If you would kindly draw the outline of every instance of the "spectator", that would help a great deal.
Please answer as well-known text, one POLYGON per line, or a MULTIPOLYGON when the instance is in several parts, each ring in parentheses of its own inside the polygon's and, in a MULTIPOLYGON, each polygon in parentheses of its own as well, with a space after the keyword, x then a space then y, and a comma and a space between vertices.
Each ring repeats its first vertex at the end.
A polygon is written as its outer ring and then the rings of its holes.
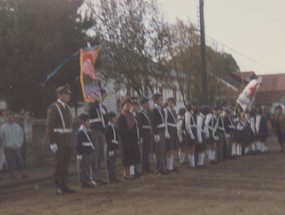
MULTIPOLYGON (((0 137, 0 171, 3 171, 5 167, 6 161, 4 150, 3 142, 2 141, 0 137)), ((3 115, 2 111, 0 111, 0 129, 1 127, 2 126, 4 122, 3 115)))
POLYGON ((5 122, 1 127, 1 138, 3 143, 5 156, 6 156, 7 162, 8 170, 12 178, 15 178, 15 163, 17 164, 19 169, 21 172, 23 178, 27 178, 28 176, 25 170, 23 158, 21 152, 21 148, 23 144, 24 140, 24 134, 22 129, 19 124, 17 124, 14 120, 14 113, 10 111, 6 114, 5 121, 5 122))
POLYGON ((278 105, 275 110, 275 115, 273 120, 274 120, 275 129, 276 133, 280 146, 281 149, 280 152, 285 152, 285 143, 284 145, 285 139, 285 114, 284 114, 281 106, 279 105, 278 105))

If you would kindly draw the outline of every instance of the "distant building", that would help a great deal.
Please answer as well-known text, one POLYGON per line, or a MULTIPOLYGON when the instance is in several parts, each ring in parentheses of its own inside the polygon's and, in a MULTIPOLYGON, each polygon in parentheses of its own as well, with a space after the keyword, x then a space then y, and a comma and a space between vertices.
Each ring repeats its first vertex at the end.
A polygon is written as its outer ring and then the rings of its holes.
POLYGON ((253 79, 257 79, 255 78, 260 77, 262 78, 262 82, 258 90, 257 91, 255 99, 255 105, 258 106, 266 106, 270 107, 275 103, 284 103, 285 105, 285 73, 274 74, 266 75, 256 75, 255 72, 251 71, 246 71, 248 72, 237 72, 233 73, 233 80, 238 83, 240 84, 240 93, 244 87, 253 79))
POLYGON ((271 106, 273 103, 278 102, 285 103, 285 73, 279 73, 281 74, 261 75, 259 76, 262 77, 262 83, 256 94, 255 104, 259 106, 262 105, 271 106))

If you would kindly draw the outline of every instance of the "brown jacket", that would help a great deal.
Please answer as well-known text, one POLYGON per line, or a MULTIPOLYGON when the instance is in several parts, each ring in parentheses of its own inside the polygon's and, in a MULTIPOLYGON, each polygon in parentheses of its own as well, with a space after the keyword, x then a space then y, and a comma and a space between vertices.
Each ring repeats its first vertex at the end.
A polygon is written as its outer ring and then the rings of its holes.
POLYGON ((279 122, 279 126, 280 126, 281 133, 284 133, 285 135, 285 114, 283 113, 280 114, 275 116, 274 119, 274 124, 275 130, 276 132, 276 128, 277 122, 279 122))
POLYGON ((67 104, 65 108, 58 102, 56 102, 49 106, 49 107, 47 111, 47 118, 46 127, 49 140, 50 145, 51 144, 55 143, 59 145, 67 145, 71 146, 72 130, 72 117, 70 108, 67 104))

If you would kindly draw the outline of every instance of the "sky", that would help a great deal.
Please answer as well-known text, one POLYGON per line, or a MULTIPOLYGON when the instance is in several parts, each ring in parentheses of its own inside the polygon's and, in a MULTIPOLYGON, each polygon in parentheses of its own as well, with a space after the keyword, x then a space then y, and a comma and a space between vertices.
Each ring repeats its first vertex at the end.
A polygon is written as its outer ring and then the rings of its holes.
MULTIPOLYGON (((239 66, 241 71, 254 71, 257 75, 270 74, 285 73, 285 0, 204 0, 205 29, 207 45, 214 47, 221 51, 231 54, 234 58, 239 66)), ((174 23, 177 17, 186 21, 190 21, 199 27, 199 0, 157 0, 160 8, 168 22, 174 23)))

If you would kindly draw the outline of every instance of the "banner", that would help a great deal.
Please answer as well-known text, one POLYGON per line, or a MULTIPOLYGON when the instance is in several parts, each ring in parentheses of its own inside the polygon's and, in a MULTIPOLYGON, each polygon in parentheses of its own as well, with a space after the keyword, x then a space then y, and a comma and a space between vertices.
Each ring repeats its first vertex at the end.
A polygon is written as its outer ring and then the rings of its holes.
POLYGON ((80 52, 80 77, 81 87, 83 95, 85 102, 90 102, 101 101, 100 85, 100 81, 96 79, 95 63, 98 56, 98 54, 100 50, 100 46, 94 46, 96 47, 92 47, 81 49, 80 52))
POLYGON ((239 96, 237 100, 237 102, 241 107, 243 110, 244 111, 250 109, 254 101, 254 100, 257 90, 259 87, 262 81, 262 79, 260 76, 258 79, 254 79, 250 81, 239 96))

